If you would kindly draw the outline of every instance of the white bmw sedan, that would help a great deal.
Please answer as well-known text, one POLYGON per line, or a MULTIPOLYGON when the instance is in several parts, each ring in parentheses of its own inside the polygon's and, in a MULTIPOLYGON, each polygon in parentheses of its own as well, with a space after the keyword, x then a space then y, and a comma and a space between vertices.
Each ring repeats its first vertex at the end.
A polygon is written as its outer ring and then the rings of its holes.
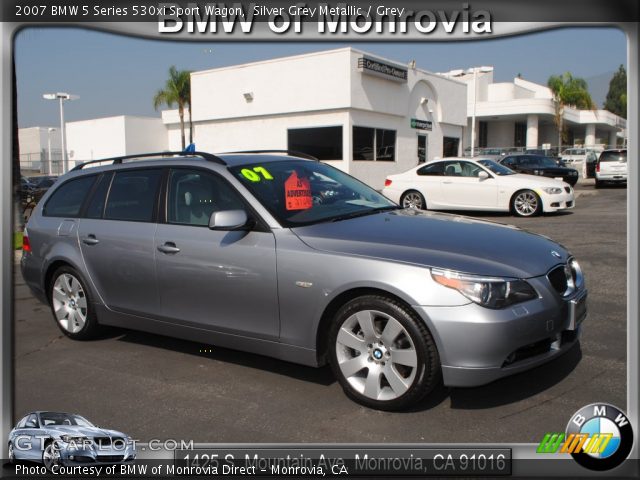
POLYGON ((549 212, 573 208, 575 203, 574 192, 571 186, 563 181, 534 175, 519 174, 487 158, 477 158, 473 159, 452 157, 421 164, 403 173, 389 176, 382 191, 385 196, 407 208, 443 210, 492 211, 511 212, 519 216, 527 217, 549 212))

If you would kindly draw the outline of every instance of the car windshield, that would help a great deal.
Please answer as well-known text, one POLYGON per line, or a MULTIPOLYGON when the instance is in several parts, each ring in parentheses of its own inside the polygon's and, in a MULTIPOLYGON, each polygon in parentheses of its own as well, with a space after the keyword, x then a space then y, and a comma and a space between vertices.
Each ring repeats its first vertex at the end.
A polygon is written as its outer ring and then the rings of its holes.
POLYGON ((249 190, 282 225, 289 227, 308 225, 321 222, 341 220, 375 213, 380 211, 398 209, 398 206, 368 186, 337 169, 323 163, 303 160, 288 160, 250 164, 230 168, 231 173, 243 183, 249 190))
POLYGON ((511 175, 516 173, 511 169, 492 160, 486 159, 481 159, 483 160, 478 160, 478 164, 479 163, 487 168, 492 172, 497 175, 502 176, 507 175, 511 175))
POLYGON ((557 166, 556 162, 551 159, 547 157, 541 156, 537 156, 532 158, 531 164, 542 167, 557 167, 557 166))
POLYGON ((56 425, 76 426, 87 427, 94 427, 89 421, 78 415, 72 414, 53 412, 42 412, 40 415, 40 419, 43 426, 56 425))
POLYGON ((608 152, 603 152, 600 157, 600 162, 616 162, 627 163, 627 151, 610 151, 608 152))

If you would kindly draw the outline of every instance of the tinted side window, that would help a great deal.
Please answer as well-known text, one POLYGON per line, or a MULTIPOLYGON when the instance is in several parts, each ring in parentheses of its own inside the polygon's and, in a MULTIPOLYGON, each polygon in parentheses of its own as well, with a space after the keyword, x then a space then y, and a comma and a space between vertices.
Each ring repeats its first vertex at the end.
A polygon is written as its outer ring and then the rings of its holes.
POLYGON ((168 223, 208 226, 210 217, 213 212, 228 210, 243 209, 244 205, 238 194, 221 178, 216 175, 197 170, 176 169, 171 172, 169 183, 167 218, 168 223))
POLYGON ((106 205, 104 218, 116 220, 148 222, 152 221, 155 203, 162 173, 160 169, 154 170, 134 170, 117 172, 113 180, 106 205))
POLYGON ((95 218, 93 219, 101 218, 103 213, 106 197, 112 177, 112 173, 108 173, 101 176, 90 200, 85 215, 88 218, 95 218))
POLYGON ((440 176, 444 175, 444 162, 436 162, 438 163, 429 164, 417 170, 417 174, 421 176, 440 176))
POLYGON ((502 162, 501 161, 502 165, 509 167, 513 167, 516 165, 515 158, 516 157, 506 157, 502 162))
POLYGON ((45 216, 60 217, 76 217, 79 213, 84 200, 91 188, 97 176, 93 175, 71 180, 62 185, 54 192, 45 205, 43 213, 45 216))
POLYGON ((34 414, 30 414, 25 424, 25 428, 37 428, 38 426, 37 416, 34 414))
POLYGON ((24 427, 28 417, 26 416, 25 416, 16 424, 16 428, 22 428, 24 427))

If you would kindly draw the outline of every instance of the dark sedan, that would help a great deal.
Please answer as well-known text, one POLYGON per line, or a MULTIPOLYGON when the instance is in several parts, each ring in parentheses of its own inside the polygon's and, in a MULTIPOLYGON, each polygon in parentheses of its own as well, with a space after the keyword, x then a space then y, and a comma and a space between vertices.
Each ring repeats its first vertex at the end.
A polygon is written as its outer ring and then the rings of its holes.
POLYGON ((509 155, 499 160, 499 163, 519 173, 537 175, 554 178, 562 178, 563 181, 573 186, 577 183, 579 176, 577 169, 558 166, 556 162, 552 159, 541 155, 529 154, 519 154, 515 155, 509 155))

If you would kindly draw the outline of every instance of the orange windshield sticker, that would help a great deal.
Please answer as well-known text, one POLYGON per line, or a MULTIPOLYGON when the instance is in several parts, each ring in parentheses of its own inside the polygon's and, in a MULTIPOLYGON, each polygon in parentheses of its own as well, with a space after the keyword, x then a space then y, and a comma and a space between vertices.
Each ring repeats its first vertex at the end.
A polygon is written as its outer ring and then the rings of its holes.
POLYGON ((313 206, 313 202, 309 180, 305 178, 299 178, 296 171, 293 172, 285 182, 285 192, 286 210, 303 210, 311 208, 313 206))

